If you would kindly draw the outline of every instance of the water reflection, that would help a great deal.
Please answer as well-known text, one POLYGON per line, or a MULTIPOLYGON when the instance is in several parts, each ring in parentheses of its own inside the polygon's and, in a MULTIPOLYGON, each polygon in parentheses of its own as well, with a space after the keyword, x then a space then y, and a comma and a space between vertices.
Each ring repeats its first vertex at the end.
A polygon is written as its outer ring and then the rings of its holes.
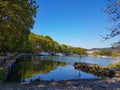
POLYGON ((60 66, 61 66, 61 67, 66 65, 66 63, 64 62, 55 61, 51 60, 43 60, 38 57, 26 57, 24 58, 19 58, 16 63, 14 67, 12 68, 11 69, 9 75, 7 77, 6 82, 21 82, 19 81, 26 79, 24 78, 29 78, 36 74, 46 74, 50 72, 50 71, 55 69, 60 66))
POLYGON ((87 57, 79 58, 81 57, 64 56, 60 57, 56 56, 34 56, 30 57, 27 57, 19 58, 13 67, 10 71, 5 81, 8 82, 16 82, 27 81, 27 82, 38 79, 41 80, 60 80, 77 79, 92 78, 96 78, 98 77, 91 74, 83 72, 84 71, 75 70, 73 65, 74 65, 75 62, 82 62, 96 64, 103 66, 105 66, 111 63, 118 61, 119 60, 115 60, 112 58, 107 58, 87 57))

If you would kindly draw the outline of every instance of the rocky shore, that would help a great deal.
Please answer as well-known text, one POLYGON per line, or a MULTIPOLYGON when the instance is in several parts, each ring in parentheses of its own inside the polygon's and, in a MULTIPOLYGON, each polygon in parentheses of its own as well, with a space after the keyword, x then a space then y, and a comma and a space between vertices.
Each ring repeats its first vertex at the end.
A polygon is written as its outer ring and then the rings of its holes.
POLYGON ((85 72, 90 73, 96 76, 101 77, 120 77, 120 69, 118 68, 110 68, 106 66, 101 66, 96 64, 86 63, 80 62, 76 62, 74 65, 75 69, 80 70, 85 72))
POLYGON ((72 80, 56 81, 39 81, 28 83, 23 83, 19 84, 21 83, 3 84, 0 86, 0 90, 120 90, 120 78, 103 78, 101 79, 88 79, 72 80))

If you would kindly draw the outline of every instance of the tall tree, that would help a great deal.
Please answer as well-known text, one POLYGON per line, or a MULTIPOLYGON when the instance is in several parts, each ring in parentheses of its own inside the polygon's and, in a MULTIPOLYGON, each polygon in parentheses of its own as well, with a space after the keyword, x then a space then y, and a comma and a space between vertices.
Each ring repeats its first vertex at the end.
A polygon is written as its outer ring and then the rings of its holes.
MULTIPOLYGON (((114 37, 118 35, 120 35, 120 0, 107 0, 108 2, 108 6, 107 4, 105 11, 104 9, 104 13, 105 13, 110 17, 110 21, 112 22, 114 26, 113 26, 107 29, 111 30, 110 31, 110 33, 105 36, 104 39, 106 40, 114 37)), ((113 43, 113 45, 114 45, 114 44, 113 43)))
POLYGON ((28 36, 30 32, 30 28, 32 28, 34 23, 34 16, 36 15, 36 11, 37 7, 35 0, 0 0, 0 51, 3 52, 11 51, 12 52, 19 51, 23 51, 27 49, 28 48, 26 48, 29 42, 28 40, 28 36))

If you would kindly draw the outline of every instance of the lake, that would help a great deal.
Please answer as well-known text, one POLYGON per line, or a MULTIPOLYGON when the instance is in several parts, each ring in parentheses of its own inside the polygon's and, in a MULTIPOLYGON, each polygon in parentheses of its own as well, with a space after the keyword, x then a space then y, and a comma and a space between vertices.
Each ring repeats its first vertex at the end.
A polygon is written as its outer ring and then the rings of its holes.
POLYGON ((11 69, 10 72, 7 77, 6 82, 28 82, 36 80, 41 80, 48 81, 53 80, 57 81, 62 80, 79 79, 83 79, 98 78, 98 77, 88 73, 81 71, 75 69, 73 65, 74 65, 75 62, 84 62, 88 63, 97 64, 102 66, 106 66, 111 63, 117 62, 120 59, 115 59, 108 57, 110 58, 94 57, 85 57, 79 58, 81 57, 65 56, 32 56, 28 57, 23 57, 19 58, 15 64, 14 68, 11 69))

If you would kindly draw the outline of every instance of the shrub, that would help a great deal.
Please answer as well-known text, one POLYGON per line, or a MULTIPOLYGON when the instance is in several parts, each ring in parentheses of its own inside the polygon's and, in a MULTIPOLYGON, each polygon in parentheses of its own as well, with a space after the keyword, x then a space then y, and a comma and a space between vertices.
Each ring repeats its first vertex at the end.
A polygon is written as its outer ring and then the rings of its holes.
POLYGON ((120 62, 116 62, 118 63, 110 64, 109 63, 108 67, 113 68, 120 68, 120 62))

